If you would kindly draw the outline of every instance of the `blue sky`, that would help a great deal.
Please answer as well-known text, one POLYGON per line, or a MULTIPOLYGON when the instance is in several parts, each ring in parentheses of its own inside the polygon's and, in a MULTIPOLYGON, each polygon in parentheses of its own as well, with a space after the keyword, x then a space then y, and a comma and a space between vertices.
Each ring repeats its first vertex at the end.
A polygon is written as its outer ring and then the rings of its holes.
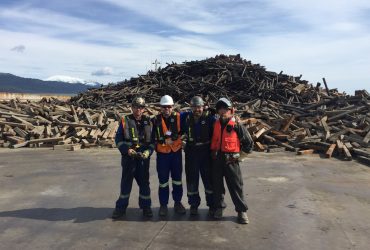
POLYGON ((356 89, 370 89, 370 0, 313 0, 309 1, 289 0, 282 1, 274 0, 247 1, 207 0, 200 1, 159 0, 155 1, 145 0, 98 0, 50 1, 32 0, 1 0, 0 5, 0 72, 8 72, 22 76, 44 79, 54 75, 63 75, 107 83, 115 82, 141 74, 153 68, 152 62, 157 58, 164 67, 166 62, 178 62, 202 59, 220 54, 241 54, 244 58, 266 66, 268 70, 295 75, 303 74, 303 78, 315 84, 325 76, 330 87, 351 93, 356 89))

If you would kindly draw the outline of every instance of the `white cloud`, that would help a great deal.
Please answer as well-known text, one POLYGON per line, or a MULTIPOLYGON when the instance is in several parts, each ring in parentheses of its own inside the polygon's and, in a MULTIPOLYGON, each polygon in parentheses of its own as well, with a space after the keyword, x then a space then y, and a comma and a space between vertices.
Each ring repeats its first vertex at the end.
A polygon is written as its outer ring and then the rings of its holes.
POLYGON ((103 68, 92 72, 91 75, 97 76, 112 75, 113 73, 113 69, 109 67, 105 67, 103 68))

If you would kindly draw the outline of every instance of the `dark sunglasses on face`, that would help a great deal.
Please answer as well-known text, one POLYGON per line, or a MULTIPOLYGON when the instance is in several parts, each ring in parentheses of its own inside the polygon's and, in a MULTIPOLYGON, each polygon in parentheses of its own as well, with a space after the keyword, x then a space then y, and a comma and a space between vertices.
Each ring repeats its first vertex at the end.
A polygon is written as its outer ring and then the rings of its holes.
POLYGON ((133 106, 133 108, 138 109, 145 109, 145 107, 143 106, 133 106))
POLYGON ((171 106, 161 106, 161 108, 165 109, 169 109, 173 107, 171 106))

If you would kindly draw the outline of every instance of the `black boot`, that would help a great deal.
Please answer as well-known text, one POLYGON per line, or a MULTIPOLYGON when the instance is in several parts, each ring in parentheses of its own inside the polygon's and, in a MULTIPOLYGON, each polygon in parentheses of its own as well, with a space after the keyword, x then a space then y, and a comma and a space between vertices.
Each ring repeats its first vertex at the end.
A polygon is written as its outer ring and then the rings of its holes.
POLYGON ((177 214, 184 214, 186 213, 186 209, 185 208, 182 204, 181 202, 176 202, 174 206, 174 209, 177 214))
POLYGON ((147 208, 143 208, 143 216, 149 218, 153 217, 153 213, 151 208, 149 207, 145 207, 147 208))
POLYGON ((214 218, 217 219, 222 219, 223 215, 223 209, 221 208, 217 208, 214 213, 214 218))
POLYGON ((198 215, 198 207, 196 206, 191 206, 190 209, 190 215, 194 216, 198 215))
POLYGON ((215 213, 215 208, 210 207, 208 211, 208 216, 210 217, 214 217, 215 213))
POLYGON ((249 222, 248 215, 247 217, 247 212, 238 212, 238 223, 241 224, 248 224, 249 222))
POLYGON ((167 206, 165 205, 161 205, 159 211, 159 216, 163 217, 167 216, 168 210, 167 206))
POLYGON ((115 208, 115 210, 114 210, 112 215, 112 219, 118 219, 122 217, 126 214, 126 208, 115 208))

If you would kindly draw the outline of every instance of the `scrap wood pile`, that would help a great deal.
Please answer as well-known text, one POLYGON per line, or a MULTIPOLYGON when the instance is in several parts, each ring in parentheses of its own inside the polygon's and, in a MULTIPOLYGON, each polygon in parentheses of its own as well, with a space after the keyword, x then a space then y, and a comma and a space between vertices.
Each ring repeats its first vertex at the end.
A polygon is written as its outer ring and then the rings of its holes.
POLYGON ((349 160, 354 157, 369 164, 370 160, 369 146, 370 134, 370 97, 366 90, 357 91, 353 97, 329 88, 323 78, 323 83, 311 84, 299 77, 268 71, 262 66, 243 59, 238 55, 234 56, 221 55, 206 60, 186 62, 182 64, 170 64, 156 72, 150 71, 146 74, 117 84, 90 90, 73 97, 69 103, 59 103, 55 100, 36 103, 21 104, 14 101, 0 105, 0 145, 18 147, 25 145, 50 145, 54 144, 71 145, 86 147, 100 145, 114 146, 113 142, 114 132, 117 128, 121 115, 130 112, 129 104, 135 96, 143 96, 150 105, 146 112, 150 115, 156 114, 158 110, 157 104, 162 95, 169 94, 174 98, 178 109, 186 109, 191 98, 196 95, 202 96, 211 108, 219 97, 227 97, 233 101, 241 123, 245 124, 254 138, 256 151, 276 152, 284 150, 294 151, 301 155, 319 153, 329 158, 333 156, 349 160))
POLYGON ((333 156, 347 160, 351 160, 354 156, 359 160, 366 164, 370 165, 370 152, 368 149, 370 146, 370 95, 365 91, 356 91, 355 96, 337 96, 325 98, 318 102, 313 104, 307 104, 298 106, 280 103, 269 100, 262 101, 258 100, 249 103, 239 104, 237 113, 241 116, 240 121, 247 126, 255 142, 255 151, 261 151, 274 152, 286 150, 296 152, 300 155, 319 153, 328 158, 333 156))
POLYGON ((315 86, 310 85, 307 81, 301 80, 301 76, 297 77, 290 76, 285 74, 268 71, 262 66, 258 64, 254 64, 241 58, 240 55, 232 56, 227 56, 221 55, 207 60, 186 62, 182 64, 177 64, 173 63, 162 69, 156 72, 150 71, 145 75, 141 75, 135 78, 113 85, 96 89, 91 89, 72 98, 72 103, 77 106, 81 106, 87 108, 111 108, 121 104, 130 103, 135 96, 140 95, 144 97, 148 103, 157 103, 161 97, 166 94, 172 96, 177 104, 187 104, 194 95, 201 95, 205 101, 211 104, 216 102, 221 97, 227 97, 234 102, 238 102, 245 103, 256 99, 265 100, 271 100, 279 103, 292 104, 315 103, 321 100, 321 95, 326 95, 330 94, 339 95, 335 89, 331 90, 321 88, 319 84, 315 86))
POLYGON ((97 146, 115 147, 114 139, 119 123, 119 118, 122 114, 110 111, 85 109, 64 103, 55 99, 47 100, 45 99, 39 102, 29 102, 24 103, 17 100, 13 100, 6 102, 0 102, 0 146, 5 147, 17 148, 22 147, 47 147, 62 148, 76 150, 82 147, 87 148, 97 146))

